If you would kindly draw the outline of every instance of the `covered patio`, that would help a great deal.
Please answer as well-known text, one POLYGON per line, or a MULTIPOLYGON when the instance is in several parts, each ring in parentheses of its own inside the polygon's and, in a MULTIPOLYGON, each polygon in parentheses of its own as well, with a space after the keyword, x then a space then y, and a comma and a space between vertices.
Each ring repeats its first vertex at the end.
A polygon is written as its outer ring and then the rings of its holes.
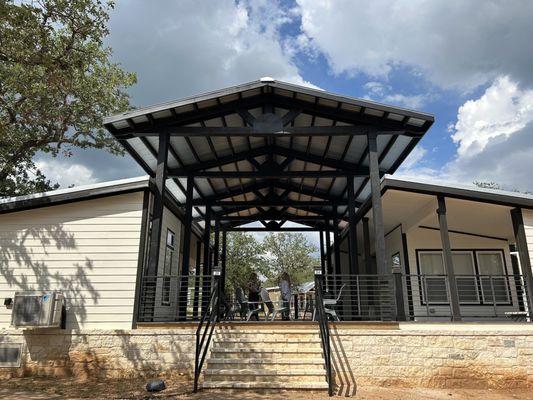
POLYGON ((207 303, 201 293, 210 291, 209 279, 214 267, 221 266, 221 289, 224 285, 226 233, 230 231, 277 231, 306 230, 319 232, 322 244, 322 274, 329 277, 341 273, 340 235, 346 229, 349 238, 348 269, 350 273, 390 274, 391 269, 385 259, 385 237, 381 201, 380 179, 385 174, 393 173, 434 122, 431 115, 346 97, 264 78, 257 81, 187 99, 132 111, 105 119, 105 126, 152 178, 154 191, 151 213, 147 263, 143 271, 138 313, 138 322, 156 321, 160 287, 166 285, 179 286, 177 312, 168 318, 179 321, 198 318, 207 303), (182 211, 184 220, 182 255, 179 261, 179 277, 168 276, 160 271, 163 208, 168 193, 182 211), (366 271, 358 261, 356 214, 363 201, 371 198, 376 259, 374 271, 366 271), (202 231, 203 242, 197 249, 196 265, 191 266, 191 232, 196 227, 202 231), (241 226, 257 220, 264 226, 258 228, 247 228, 241 226), (287 220, 306 226, 302 228, 285 227, 287 220), (188 286, 194 287, 192 298, 188 286), (191 277, 192 266, 197 276, 191 277), (203 254, 200 262, 200 247, 203 254))

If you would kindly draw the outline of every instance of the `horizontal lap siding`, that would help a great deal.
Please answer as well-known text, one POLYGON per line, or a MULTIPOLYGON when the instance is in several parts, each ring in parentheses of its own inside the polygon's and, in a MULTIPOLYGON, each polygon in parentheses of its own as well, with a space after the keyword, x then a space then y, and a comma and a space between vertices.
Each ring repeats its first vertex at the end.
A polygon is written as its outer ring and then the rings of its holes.
POLYGON ((529 210, 522 210, 523 216, 524 225, 526 237, 530 260, 531 260, 531 264, 533 265, 533 211, 529 210))
MULTIPOLYGON (((142 212, 143 192, 133 193, 71 203, 0 215, 0 298, 13 297, 16 291, 33 290, 60 290, 65 294, 67 309, 67 328, 106 328, 131 329, 138 258, 142 212)), ((0 307, 0 328, 10 326, 11 310, 0 307)))

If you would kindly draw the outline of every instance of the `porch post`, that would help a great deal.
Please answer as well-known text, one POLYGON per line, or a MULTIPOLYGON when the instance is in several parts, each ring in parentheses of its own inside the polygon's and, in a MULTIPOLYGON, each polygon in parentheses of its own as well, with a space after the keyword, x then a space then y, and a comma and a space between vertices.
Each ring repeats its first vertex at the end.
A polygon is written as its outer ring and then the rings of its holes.
POLYGON ((438 196, 438 207, 437 211, 442 245, 445 273, 447 275, 450 306, 452 315, 452 321, 460 321, 461 319, 459 300, 457 285, 453 264, 446 213, 446 208, 445 197, 441 196, 438 196))
POLYGON ((194 294, 193 305, 193 319, 197 320, 198 316, 198 312, 199 296, 200 287, 201 265, 202 243, 199 239, 196 243, 196 249, 195 272, 194 294))
POLYGON ((531 318, 533 315, 533 275, 527 242, 523 219, 522 212, 520 208, 511 209, 511 215, 515 239, 520 261, 520 265, 526 288, 525 288, 528 305, 528 309, 531 318))
POLYGON ((350 274, 359 274, 358 260, 357 237, 356 227, 355 210, 354 180, 353 176, 349 176, 347 179, 348 205, 349 225, 349 268, 350 274))
POLYGON ((377 138, 376 134, 370 134, 366 137, 368 138, 369 160, 369 170, 371 189, 373 220, 375 239, 376 260, 377 268, 377 273, 383 275, 388 275, 391 273, 390 268, 386 265, 385 254, 386 250, 385 246, 384 227, 383 215, 382 211, 381 190, 379 164, 377 146, 377 138))
POLYGON ((213 262, 213 266, 218 266, 219 264, 220 257, 219 246, 219 236, 220 232, 219 225, 220 223, 218 218, 215 219, 214 234, 214 251, 213 262))
POLYGON ((338 219, 334 219, 334 225, 333 229, 334 237, 334 256, 335 270, 335 274, 339 275, 342 274, 340 259, 340 238, 339 225, 339 221, 338 219))
POLYGON ((322 275, 324 276, 325 274, 325 268, 324 249, 324 242, 323 235, 324 231, 320 229, 319 234, 320 254, 320 258, 322 275))
POLYGON ((372 272, 371 251, 370 246, 370 242, 369 221, 367 217, 362 218, 363 236, 364 258, 364 267, 363 274, 371 274, 372 272))
POLYGON ((325 220, 326 224, 325 234, 326 236, 326 249, 325 247, 326 255, 326 259, 327 275, 331 275, 333 274, 332 265, 331 253, 330 249, 331 249, 330 227, 330 221, 331 220, 327 219, 325 220))
POLYGON ((221 265, 221 288, 223 293, 225 293, 226 272, 226 268, 227 246, 227 232, 224 228, 222 231, 222 244, 221 265))
POLYGON ((211 287, 210 264, 210 239, 211 217, 211 209, 210 205, 206 205, 205 217, 204 218, 205 223, 203 240, 204 244, 203 267, 202 275, 203 275, 202 279, 203 283, 202 288, 202 315, 203 315, 208 305, 209 300, 210 296, 211 287))
POLYGON ((190 265, 190 252, 192 217, 193 188, 194 180, 193 176, 187 176, 186 192, 185 211, 183 233, 183 249, 181 267, 179 288, 178 295, 178 304, 179 310, 178 315, 180 319, 186 318, 188 290, 189 269, 190 265))
POLYGON ((143 313, 146 317, 153 319, 155 309, 157 280, 156 276, 158 271, 161 238, 164 203, 165 184, 167 176, 167 166, 169 142, 169 134, 160 134, 155 179, 154 198, 152 214, 152 220, 149 249, 149 255, 145 277, 149 277, 146 281, 144 292, 144 301, 142 305, 143 313))

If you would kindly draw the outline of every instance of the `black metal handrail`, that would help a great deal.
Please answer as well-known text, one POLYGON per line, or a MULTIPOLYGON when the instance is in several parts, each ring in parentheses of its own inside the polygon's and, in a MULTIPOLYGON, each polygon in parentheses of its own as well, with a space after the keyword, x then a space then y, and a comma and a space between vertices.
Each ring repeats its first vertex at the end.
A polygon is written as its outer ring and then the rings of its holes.
POLYGON ((215 280, 209 302, 198 325, 196 332, 196 347, 195 360, 194 383, 194 392, 197 392, 199 379, 202 369, 209 347, 214 329, 220 316, 220 303, 221 289, 220 282, 218 277, 214 277, 215 280))
POLYGON ((316 311, 317 320, 319 325, 326 371, 326 377, 328 385, 328 392, 329 396, 333 396, 334 393, 333 386, 331 356, 330 335, 328 317, 325 310, 323 298, 323 291, 322 276, 318 275, 316 277, 315 275, 316 311))

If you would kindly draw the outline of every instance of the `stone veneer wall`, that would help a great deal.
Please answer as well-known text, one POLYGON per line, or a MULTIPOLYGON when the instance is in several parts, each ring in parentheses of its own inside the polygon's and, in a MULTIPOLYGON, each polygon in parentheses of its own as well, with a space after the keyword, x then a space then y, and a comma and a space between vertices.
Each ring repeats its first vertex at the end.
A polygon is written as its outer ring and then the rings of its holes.
MULTIPOLYGON (((510 324, 486 326, 482 324, 408 324, 392 325, 387 329, 359 328, 355 325, 340 324, 332 327, 332 351, 336 377, 341 393, 351 393, 357 385, 383 385, 398 386, 504 388, 509 387, 533 388, 533 324, 510 324)), ((23 349, 23 367, 14 369, 0 367, 0 375, 41 375, 112 378, 165 375, 176 373, 192 373, 194 364, 195 340, 195 327, 183 328, 122 330, 52 331, 38 330, 34 331, 0 330, 0 342, 26 343, 23 349)), ((317 328, 303 325, 302 328, 314 335, 317 328)), ((263 325, 267 329, 272 329, 273 325, 263 325)), ((252 330, 262 329, 255 325, 252 330)))

